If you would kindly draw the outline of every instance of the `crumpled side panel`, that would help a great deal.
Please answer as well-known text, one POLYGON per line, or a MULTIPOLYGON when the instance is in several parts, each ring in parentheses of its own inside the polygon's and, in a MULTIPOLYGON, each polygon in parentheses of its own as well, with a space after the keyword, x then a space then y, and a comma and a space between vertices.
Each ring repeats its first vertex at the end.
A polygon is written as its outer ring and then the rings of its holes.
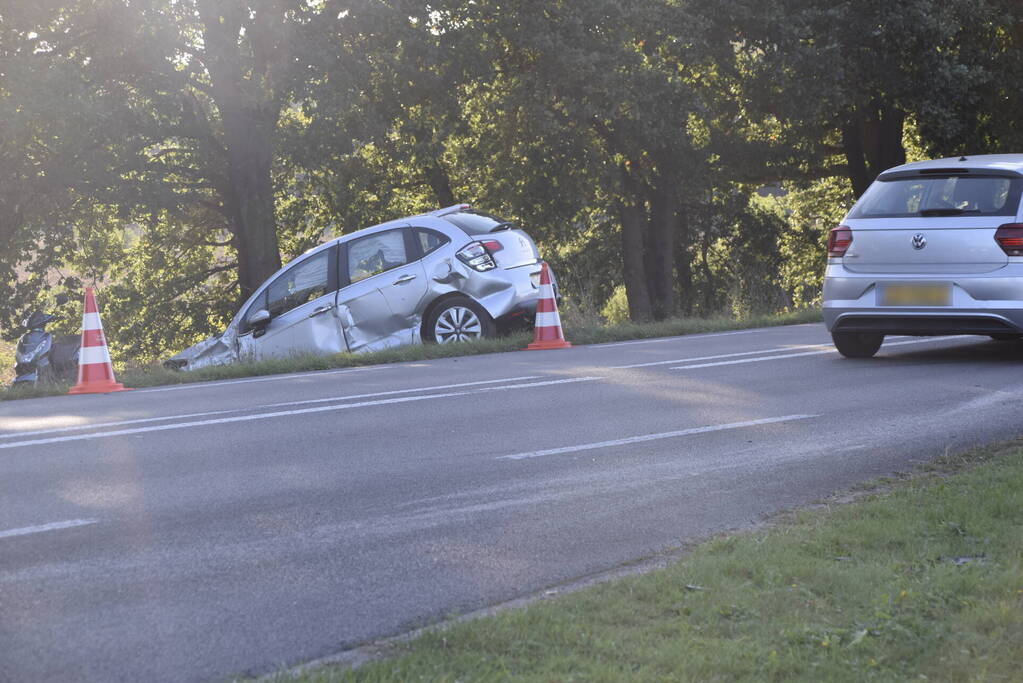
POLYGON ((482 273, 472 270, 459 262, 446 264, 449 271, 440 278, 433 277, 434 284, 441 286, 433 290, 440 294, 450 291, 458 291, 467 295, 479 302, 494 319, 512 311, 518 303, 520 298, 519 288, 513 280, 507 278, 506 271, 490 271, 482 273))
POLYGON ((183 370, 194 370, 214 366, 231 364, 238 361, 238 357, 235 332, 230 328, 223 333, 208 338, 188 348, 164 362, 170 367, 177 367, 183 370))

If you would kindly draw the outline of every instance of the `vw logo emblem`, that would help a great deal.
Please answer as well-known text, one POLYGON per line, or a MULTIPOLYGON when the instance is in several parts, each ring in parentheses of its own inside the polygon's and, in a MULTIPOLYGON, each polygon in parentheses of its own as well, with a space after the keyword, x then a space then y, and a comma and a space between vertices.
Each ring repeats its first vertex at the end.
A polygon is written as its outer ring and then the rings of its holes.
POLYGON ((927 245, 927 241, 925 235, 921 233, 918 233, 913 236, 912 240, 912 244, 913 248, 918 250, 922 249, 927 245))

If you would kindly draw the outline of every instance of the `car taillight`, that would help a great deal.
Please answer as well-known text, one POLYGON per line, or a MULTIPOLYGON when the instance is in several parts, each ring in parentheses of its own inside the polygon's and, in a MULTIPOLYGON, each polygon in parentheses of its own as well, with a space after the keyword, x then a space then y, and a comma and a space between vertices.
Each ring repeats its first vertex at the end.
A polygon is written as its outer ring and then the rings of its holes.
POLYGON ((499 241, 495 240, 484 240, 480 243, 492 254, 501 251, 504 247, 499 241))
POLYGON ((829 257, 840 257, 844 256, 853 240, 851 229, 845 226, 840 226, 830 231, 828 239, 827 249, 829 257))
POLYGON ((484 243, 478 242, 472 242, 456 253, 456 256, 464 263, 475 270, 480 272, 484 272, 497 268, 496 263, 484 243))
POLYGON ((1023 256, 1023 224, 1007 224, 999 227, 996 232, 994 237, 996 241, 1005 253, 1009 256, 1023 256))

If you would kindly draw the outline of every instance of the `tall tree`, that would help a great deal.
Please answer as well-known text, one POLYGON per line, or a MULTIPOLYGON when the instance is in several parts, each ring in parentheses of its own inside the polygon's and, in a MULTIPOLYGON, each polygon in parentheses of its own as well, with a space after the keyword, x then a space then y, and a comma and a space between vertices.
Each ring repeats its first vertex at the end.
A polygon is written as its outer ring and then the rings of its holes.
POLYGON ((452 23, 471 25, 491 47, 504 91, 497 109, 506 113, 502 126, 515 128, 524 139, 551 139, 563 134, 592 149, 597 166, 586 171, 619 225, 622 270, 631 316, 638 320, 666 317, 677 313, 677 275, 690 267, 687 261, 676 263, 676 241, 688 241, 685 207, 706 186, 715 155, 716 118, 723 116, 714 62, 719 48, 702 40, 701 18, 687 12, 684 5, 658 1, 555 3, 523 0, 514 4, 478 2, 450 12, 452 23))
POLYGON ((737 45, 738 68, 745 81, 746 102, 761 115, 774 117, 781 123, 786 142, 803 152, 804 165, 823 166, 829 155, 839 153, 845 161, 844 173, 858 197, 881 171, 907 161, 903 139, 908 119, 913 118, 935 141, 962 138, 964 119, 957 114, 977 101, 976 92, 991 82, 991 72, 976 56, 987 51, 999 23, 998 0, 907 0, 895 3, 884 0, 780 0, 771 3, 743 0, 725 5, 707 0, 699 0, 708 12, 718 6, 716 27, 723 30, 720 37, 737 45))
MULTIPOLYGON (((245 297, 280 265, 273 177, 280 120, 311 71, 302 59, 303 34, 317 28, 322 6, 299 0, 254 0, 245 3, 220 0, 73 0, 41 3, 29 11, 4 11, 5 66, 13 72, 62 80, 56 89, 41 94, 32 76, 8 81, 2 96, 7 105, 42 123, 19 136, 22 150, 35 148, 55 165, 63 166, 63 191, 76 193, 85 201, 113 206, 120 219, 144 225, 169 211, 195 234, 183 240, 222 246, 233 252, 238 296, 245 297), (82 148, 91 154, 87 168, 73 163, 82 156, 82 148), (60 134, 70 120, 76 125, 75 136, 60 134), (69 95, 56 108, 54 92, 69 95)), ((68 219, 57 210, 41 221, 59 222, 68 219)))

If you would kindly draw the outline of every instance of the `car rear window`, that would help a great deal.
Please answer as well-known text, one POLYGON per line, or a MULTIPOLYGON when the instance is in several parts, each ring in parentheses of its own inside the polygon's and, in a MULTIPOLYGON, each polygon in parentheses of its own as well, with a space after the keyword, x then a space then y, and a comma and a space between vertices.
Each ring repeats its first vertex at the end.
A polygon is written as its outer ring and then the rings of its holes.
POLYGON ((446 235, 436 231, 423 228, 416 228, 415 232, 421 248, 421 251, 424 256, 432 252, 450 241, 446 235))
POLYGON ((473 211, 461 211, 456 213, 441 216, 441 218, 455 225, 471 236, 492 233, 496 228, 511 227, 511 223, 504 219, 485 213, 473 211))
POLYGON ((874 218, 928 216, 1016 216, 1023 179, 997 176, 969 175, 950 175, 936 176, 930 175, 917 177, 901 177, 893 179, 880 179, 870 186, 851 211, 849 218, 874 218))

